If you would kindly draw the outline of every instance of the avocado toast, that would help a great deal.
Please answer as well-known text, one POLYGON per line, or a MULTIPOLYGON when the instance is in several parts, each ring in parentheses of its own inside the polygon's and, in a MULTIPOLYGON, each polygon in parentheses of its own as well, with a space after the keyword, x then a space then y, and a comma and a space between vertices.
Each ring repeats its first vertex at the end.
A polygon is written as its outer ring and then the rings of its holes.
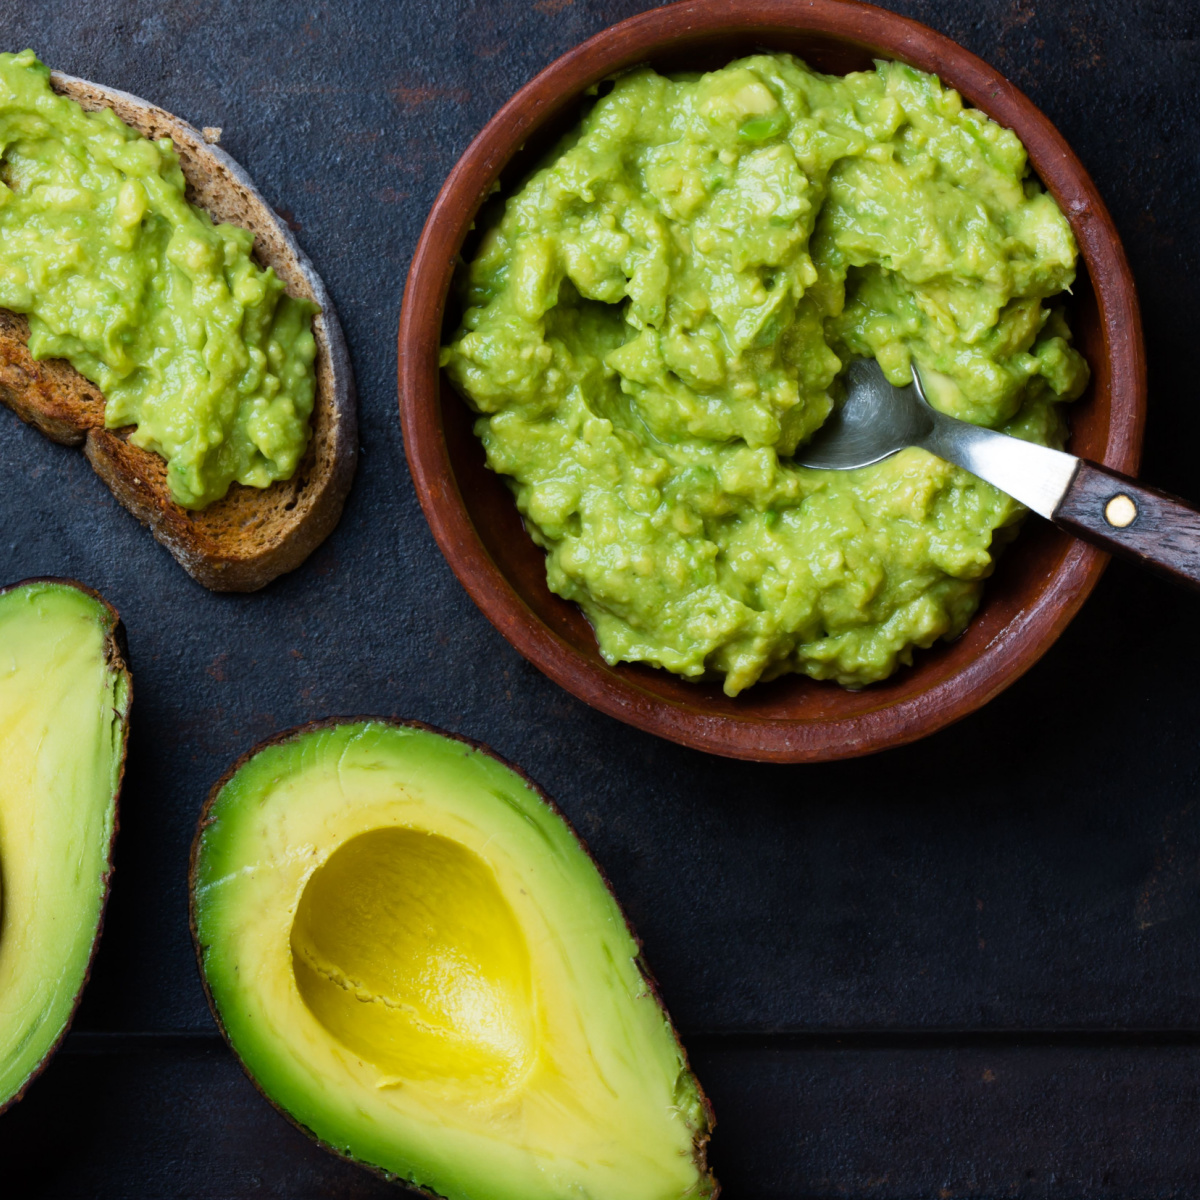
POLYGON ((187 184, 187 198, 215 221, 238 226, 254 233, 253 257, 261 267, 273 269, 290 295, 313 302, 321 310, 313 319, 315 391, 309 444, 292 476, 261 488, 234 483, 223 497, 199 510, 187 510, 174 500, 167 483, 167 463, 159 454, 132 444, 128 429, 106 429, 104 394, 63 359, 34 360, 29 348, 30 325, 24 316, 0 309, 0 400, 54 441, 82 447, 89 461, 123 506, 140 519, 196 580, 215 591, 253 591, 300 564, 335 527, 353 476, 357 446, 353 382, 341 329, 323 284, 290 233, 239 166, 195 128, 159 108, 126 93, 56 73, 50 78, 53 88, 90 111, 110 107, 126 125, 148 139, 170 138, 187 184))

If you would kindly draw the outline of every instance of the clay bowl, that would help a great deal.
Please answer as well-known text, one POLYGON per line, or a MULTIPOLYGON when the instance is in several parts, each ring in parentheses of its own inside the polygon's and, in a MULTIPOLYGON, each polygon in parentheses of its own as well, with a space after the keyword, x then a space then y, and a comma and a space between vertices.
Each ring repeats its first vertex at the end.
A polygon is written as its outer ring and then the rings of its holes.
POLYGON ((578 698, 613 717, 684 745, 731 757, 778 762, 820 761, 860 755, 913 741, 975 711, 1029 669, 1053 643, 1088 596, 1108 557, 1033 517, 988 582, 980 609, 961 638, 916 654, 915 665, 857 693, 795 676, 756 686, 732 700, 715 684, 694 684, 647 665, 606 666, 582 612, 547 590, 543 556, 524 531, 509 491, 487 468, 465 404, 438 370, 438 348, 459 314, 446 306, 455 262, 471 248, 471 224, 496 181, 507 191, 579 116, 584 90, 619 70, 647 61, 661 70, 708 69, 762 48, 794 52, 816 68, 833 74, 869 68, 874 57, 897 59, 937 75, 1023 140, 1035 170, 1068 216, 1083 254, 1072 321, 1076 337, 1094 372, 1090 392, 1072 407, 1071 451, 1132 475, 1139 465, 1145 398, 1144 352, 1135 288, 1112 220, 1086 171, 1044 114, 994 69, 950 40, 911 20, 848 0, 690 0, 625 20, 562 56, 517 93, 486 126, 453 169, 432 209, 410 266, 399 331, 399 393, 406 452, 418 495, 437 542, 462 584, 492 623, 526 658, 578 698))

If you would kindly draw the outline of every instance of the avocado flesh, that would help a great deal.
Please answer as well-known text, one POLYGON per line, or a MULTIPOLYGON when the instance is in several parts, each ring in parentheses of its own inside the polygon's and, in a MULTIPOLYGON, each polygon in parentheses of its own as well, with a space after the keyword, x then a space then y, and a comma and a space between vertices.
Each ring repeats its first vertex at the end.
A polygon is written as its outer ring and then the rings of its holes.
POLYGON ((220 1023, 252 1077, 271 1100, 334 1150, 443 1196, 476 1200, 656 1200, 713 1195, 715 1186, 703 1163, 709 1111, 662 1007, 638 966, 638 946, 602 877, 567 824, 522 777, 486 753, 422 728, 366 721, 311 728, 252 754, 214 794, 198 836, 193 877, 193 920, 203 973, 220 1023))
POLYGON ((66 1030, 87 974, 106 896, 130 696, 129 676, 112 643, 115 614, 103 602, 70 584, 34 581, 0 593, 0 1022, 0 1109, 17 1098, 66 1030))

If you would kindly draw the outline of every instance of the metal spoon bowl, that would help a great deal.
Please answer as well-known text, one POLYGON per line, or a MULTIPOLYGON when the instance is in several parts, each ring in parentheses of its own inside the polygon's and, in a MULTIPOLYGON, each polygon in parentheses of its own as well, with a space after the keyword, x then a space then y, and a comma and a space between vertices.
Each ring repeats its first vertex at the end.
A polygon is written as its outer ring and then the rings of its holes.
POLYGON ((794 458, 800 466, 844 471, 875 464, 909 446, 920 447, 975 474, 1076 536, 1157 569, 1178 580, 1200 587, 1200 512, 1175 497, 1142 486, 1123 475, 1077 457, 947 416, 929 405, 915 363, 912 384, 899 389, 888 382, 876 360, 860 359, 851 362, 846 378, 847 398, 794 458))

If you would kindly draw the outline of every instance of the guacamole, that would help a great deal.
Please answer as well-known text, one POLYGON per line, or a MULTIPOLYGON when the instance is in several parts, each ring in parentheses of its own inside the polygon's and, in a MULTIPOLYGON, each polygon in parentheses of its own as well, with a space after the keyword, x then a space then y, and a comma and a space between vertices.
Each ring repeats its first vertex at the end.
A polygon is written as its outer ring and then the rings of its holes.
POLYGON ((312 302, 287 296, 279 278, 252 262, 253 233, 227 224, 217 225, 185 199, 185 181, 170 139, 151 142, 125 125, 112 111, 84 112, 76 102, 52 92, 47 69, 29 52, 0 54, 0 307, 28 315, 33 358, 64 358, 105 395, 105 424, 111 428, 135 426, 129 440, 164 457, 171 497, 185 508, 199 509, 222 497, 234 481, 261 488, 293 474, 307 446, 315 391, 312 302))
POLYGON ((481 416, 476 427, 491 467, 509 478, 530 534, 546 550, 549 587, 584 608, 607 662, 643 660, 689 677, 723 676, 727 694, 790 671, 857 687, 884 678, 920 648, 960 633, 977 606, 997 545, 1010 538, 1023 509, 997 489, 923 451, 912 449, 851 473, 803 469, 791 458, 823 422, 840 396, 840 375, 853 357, 874 356, 895 385, 907 384, 915 361, 937 408, 1042 444, 1062 444, 1059 402, 1079 395, 1089 375, 1060 311, 1045 301, 1070 288, 1077 250, 1068 222, 1029 171, 1022 143, 929 75, 891 61, 846 77, 822 76, 789 55, 758 55, 708 74, 666 77, 644 68, 616 79, 578 127, 505 205, 462 277, 463 325, 441 357, 452 379, 481 416))

